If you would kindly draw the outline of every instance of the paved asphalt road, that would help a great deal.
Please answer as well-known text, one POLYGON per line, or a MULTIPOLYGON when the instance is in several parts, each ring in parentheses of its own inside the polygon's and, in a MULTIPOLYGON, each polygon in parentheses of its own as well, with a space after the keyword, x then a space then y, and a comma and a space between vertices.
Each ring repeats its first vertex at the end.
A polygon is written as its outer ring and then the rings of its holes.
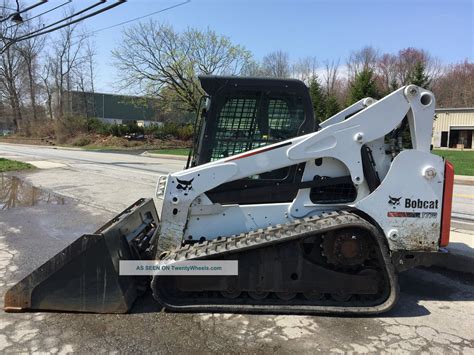
POLYGON ((183 169, 185 162, 178 160, 153 158, 130 154, 120 154, 90 151, 57 149, 46 147, 11 145, 0 144, 0 155, 8 158, 31 162, 43 169, 39 173, 29 174, 25 179, 34 185, 53 190, 66 196, 80 199, 88 204, 115 212, 119 212, 141 197, 152 197, 158 176, 183 169))
MULTIPOLYGON (((474 353, 474 278, 470 276, 429 269, 410 270, 400 275, 401 295, 398 305, 386 315, 368 317, 292 316, 220 314, 176 314, 161 311, 148 293, 136 302, 131 315, 107 315, 52 313, 0 313, 0 352, 132 352, 218 352, 281 353, 308 352, 392 352, 474 353)), ((118 154, 8 145, 0 145, 0 157, 32 161, 44 169, 22 173, 22 179, 48 191, 38 191, 21 182, 16 182, 15 197, 19 202, 13 207, 0 211, 0 296, 9 287, 84 232, 92 231, 106 220, 141 196, 152 196, 157 175, 180 169, 183 165, 182 161, 118 154)), ((455 193, 472 196, 472 189, 455 193)), ((470 203, 470 197, 460 197, 470 203)))
POLYGON ((474 223, 474 185, 455 185, 454 189, 453 200, 453 218, 462 220, 464 219, 472 221, 474 223))

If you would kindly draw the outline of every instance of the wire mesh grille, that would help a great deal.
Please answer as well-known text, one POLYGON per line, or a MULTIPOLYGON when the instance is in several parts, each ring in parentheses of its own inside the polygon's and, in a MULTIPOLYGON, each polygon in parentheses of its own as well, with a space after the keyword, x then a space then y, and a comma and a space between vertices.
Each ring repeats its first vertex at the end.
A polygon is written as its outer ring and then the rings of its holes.
POLYGON ((299 127, 304 120, 304 110, 300 99, 294 107, 290 108, 287 100, 283 99, 275 98, 264 100, 259 96, 250 97, 229 98, 224 105, 218 117, 218 120, 214 145, 211 155, 211 161, 230 156, 296 136, 298 132, 299 127))
MULTIPOLYGON (((357 196, 357 192, 355 186, 351 183, 343 183, 341 184, 335 184, 327 186, 315 187, 310 190, 310 200, 314 203, 325 204, 340 203, 344 203, 353 202, 357 196)), ((322 181, 328 177, 321 177, 322 181)))
POLYGON ((233 98, 226 102, 219 115, 214 148, 211 157, 211 161, 225 157, 230 156, 252 149, 251 147, 256 130, 256 122, 257 102, 257 98, 233 98))

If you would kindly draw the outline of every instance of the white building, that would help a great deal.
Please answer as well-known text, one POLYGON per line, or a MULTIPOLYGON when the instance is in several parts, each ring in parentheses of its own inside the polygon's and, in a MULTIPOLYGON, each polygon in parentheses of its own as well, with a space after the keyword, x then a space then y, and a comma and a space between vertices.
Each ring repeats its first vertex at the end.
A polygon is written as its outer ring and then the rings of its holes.
POLYGON ((435 148, 444 147, 448 148, 469 149, 474 149, 474 108, 441 108, 436 110, 436 115, 433 130, 433 134, 432 143, 435 148))

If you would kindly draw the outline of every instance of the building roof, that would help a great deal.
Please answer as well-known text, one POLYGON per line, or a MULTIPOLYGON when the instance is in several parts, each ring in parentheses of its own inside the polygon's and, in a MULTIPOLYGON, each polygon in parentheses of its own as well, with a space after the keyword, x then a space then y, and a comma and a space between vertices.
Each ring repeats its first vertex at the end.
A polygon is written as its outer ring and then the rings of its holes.
POLYGON ((153 100, 148 98, 135 96, 110 94, 94 92, 90 92, 70 91, 73 95, 73 111, 76 112, 88 111, 90 115, 100 118, 128 120, 152 120, 156 119, 156 110, 153 104, 153 100))
POLYGON ((460 112, 474 112, 474 107, 469 107, 465 108, 436 108, 435 111, 437 113, 441 113, 460 112))

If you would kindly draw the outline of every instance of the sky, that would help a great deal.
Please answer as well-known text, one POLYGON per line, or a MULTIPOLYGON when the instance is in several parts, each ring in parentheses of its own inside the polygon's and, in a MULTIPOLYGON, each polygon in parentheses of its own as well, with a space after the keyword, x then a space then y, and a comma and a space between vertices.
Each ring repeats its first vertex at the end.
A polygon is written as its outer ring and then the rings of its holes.
MULTIPOLYGON (((276 49, 288 52, 292 61, 308 56, 315 56, 321 64, 325 61, 345 62, 351 51, 370 45, 382 52, 397 53, 401 48, 414 47, 426 50, 446 64, 459 62, 465 60, 474 61, 474 0, 331 0, 272 0, 191 0, 191 2, 146 18, 164 22, 179 30, 193 27, 204 30, 209 28, 230 38, 232 42, 242 45, 252 52, 257 60, 276 49)), ((94 40, 97 53, 97 70, 96 91, 112 93, 118 91, 114 84, 121 75, 114 67, 110 52, 119 45, 122 30, 139 22, 135 21, 129 24, 96 33, 94 40)), ((93 31, 179 4, 187 0, 129 0, 114 9, 88 20, 84 24, 88 31, 93 31)), ((85 7, 97 0, 73 0, 76 9, 85 7)), ((65 0, 50 0, 49 8, 59 4, 65 0)))

